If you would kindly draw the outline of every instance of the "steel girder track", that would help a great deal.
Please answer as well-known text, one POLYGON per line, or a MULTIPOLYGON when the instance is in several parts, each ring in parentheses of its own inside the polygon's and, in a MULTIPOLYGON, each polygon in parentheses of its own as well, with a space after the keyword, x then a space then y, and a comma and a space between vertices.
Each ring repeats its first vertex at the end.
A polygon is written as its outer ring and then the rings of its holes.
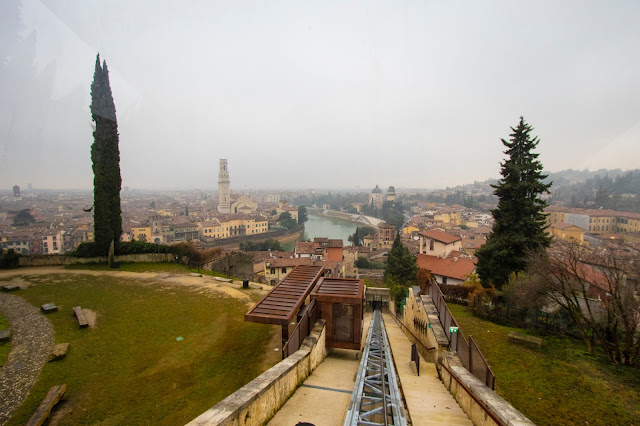
POLYGON ((406 425, 402 403, 395 371, 381 312, 375 309, 368 335, 354 389, 345 421, 344 426, 371 425, 406 425))

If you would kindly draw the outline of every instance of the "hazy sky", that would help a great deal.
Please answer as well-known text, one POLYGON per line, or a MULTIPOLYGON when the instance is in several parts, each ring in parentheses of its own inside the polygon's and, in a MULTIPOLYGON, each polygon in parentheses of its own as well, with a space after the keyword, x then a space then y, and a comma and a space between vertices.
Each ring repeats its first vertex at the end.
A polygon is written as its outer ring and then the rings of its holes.
POLYGON ((349 188, 450 186, 498 176, 503 147, 500 142, 523 114, 541 140, 538 151, 546 170, 640 167, 640 2, 636 1, 307 1, 162 1, 1 0, 0 9, 0 188, 30 183, 39 188, 88 188, 92 187, 90 89, 97 51, 108 63, 118 118, 123 186, 134 188, 216 188, 218 158, 228 158, 233 191, 255 188, 349 188))

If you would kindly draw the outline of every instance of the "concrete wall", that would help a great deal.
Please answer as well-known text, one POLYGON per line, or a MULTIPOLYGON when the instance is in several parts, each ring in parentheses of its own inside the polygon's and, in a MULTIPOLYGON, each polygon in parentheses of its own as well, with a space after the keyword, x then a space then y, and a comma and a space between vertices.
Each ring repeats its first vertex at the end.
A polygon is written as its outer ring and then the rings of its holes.
POLYGON ((318 320, 314 326, 311 333, 303 342, 299 350, 226 398, 187 424, 190 425, 223 425, 244 426, 263 425, 280 409, 297 388, 325 358, 327 354, 325 343, 325 320, 318 320))
POLYGON ((469 417, 475 426, 489 426, 500 425, 487 412, 487 410, 503 424, 513 426, 535 425, 532 422, 505 400, 493 391, 463 367, 458 357, 452 352, 445 352, 442 362, 449 370, 440 366, 439 370, 442 382, 464 411, 469 417))
MULTIPOLYGON (((108 263, 108 257, 98 257, 82 258, 65 255, 28 255, 19 257, 19 266, 54 266, 75 264, 108 263)), ((165 262, 174 263, 174 256, 169 253, 151 253, 149 254, 139 254, 115 256, 115 261, 126 262, 151 262, 156 263, 165 262)))

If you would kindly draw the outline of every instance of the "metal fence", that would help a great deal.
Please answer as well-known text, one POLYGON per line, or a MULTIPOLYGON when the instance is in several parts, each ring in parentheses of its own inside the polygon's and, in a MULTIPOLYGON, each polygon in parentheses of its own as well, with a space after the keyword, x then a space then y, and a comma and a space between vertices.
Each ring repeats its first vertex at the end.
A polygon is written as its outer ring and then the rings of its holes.
POLYGON ((317 319, 317 307, 316 307, 315 299, 303 309, 302 317, 290 335, 288 340, 284 346, 282 352, 283 359, 297 351, 305 337, 309 335, 311 330, 317 319))
POLYGON ((440 322, 449 340, 449 350, 456 351, 464 367, 493 390, 495 385, 495 376, 481 351, 473 338, 470 335, 468 341, 465 337, 456 320, 450 312, 443 295, 438 285, 434 284, 429 287, 429 294, 437 309, 440 322))

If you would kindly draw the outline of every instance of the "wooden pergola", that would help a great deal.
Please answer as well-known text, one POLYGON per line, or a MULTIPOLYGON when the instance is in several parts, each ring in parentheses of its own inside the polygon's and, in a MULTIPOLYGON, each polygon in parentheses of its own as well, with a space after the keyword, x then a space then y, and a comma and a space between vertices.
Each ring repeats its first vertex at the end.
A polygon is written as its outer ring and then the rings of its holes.
POLYGON ((281 325, 283 343, 287 341, 289 337, 289 326, 303 306, 307 298, 323 273, 323 266, 298 265, 265 296, 245 314, 244 320, 254 322, 281 325))

